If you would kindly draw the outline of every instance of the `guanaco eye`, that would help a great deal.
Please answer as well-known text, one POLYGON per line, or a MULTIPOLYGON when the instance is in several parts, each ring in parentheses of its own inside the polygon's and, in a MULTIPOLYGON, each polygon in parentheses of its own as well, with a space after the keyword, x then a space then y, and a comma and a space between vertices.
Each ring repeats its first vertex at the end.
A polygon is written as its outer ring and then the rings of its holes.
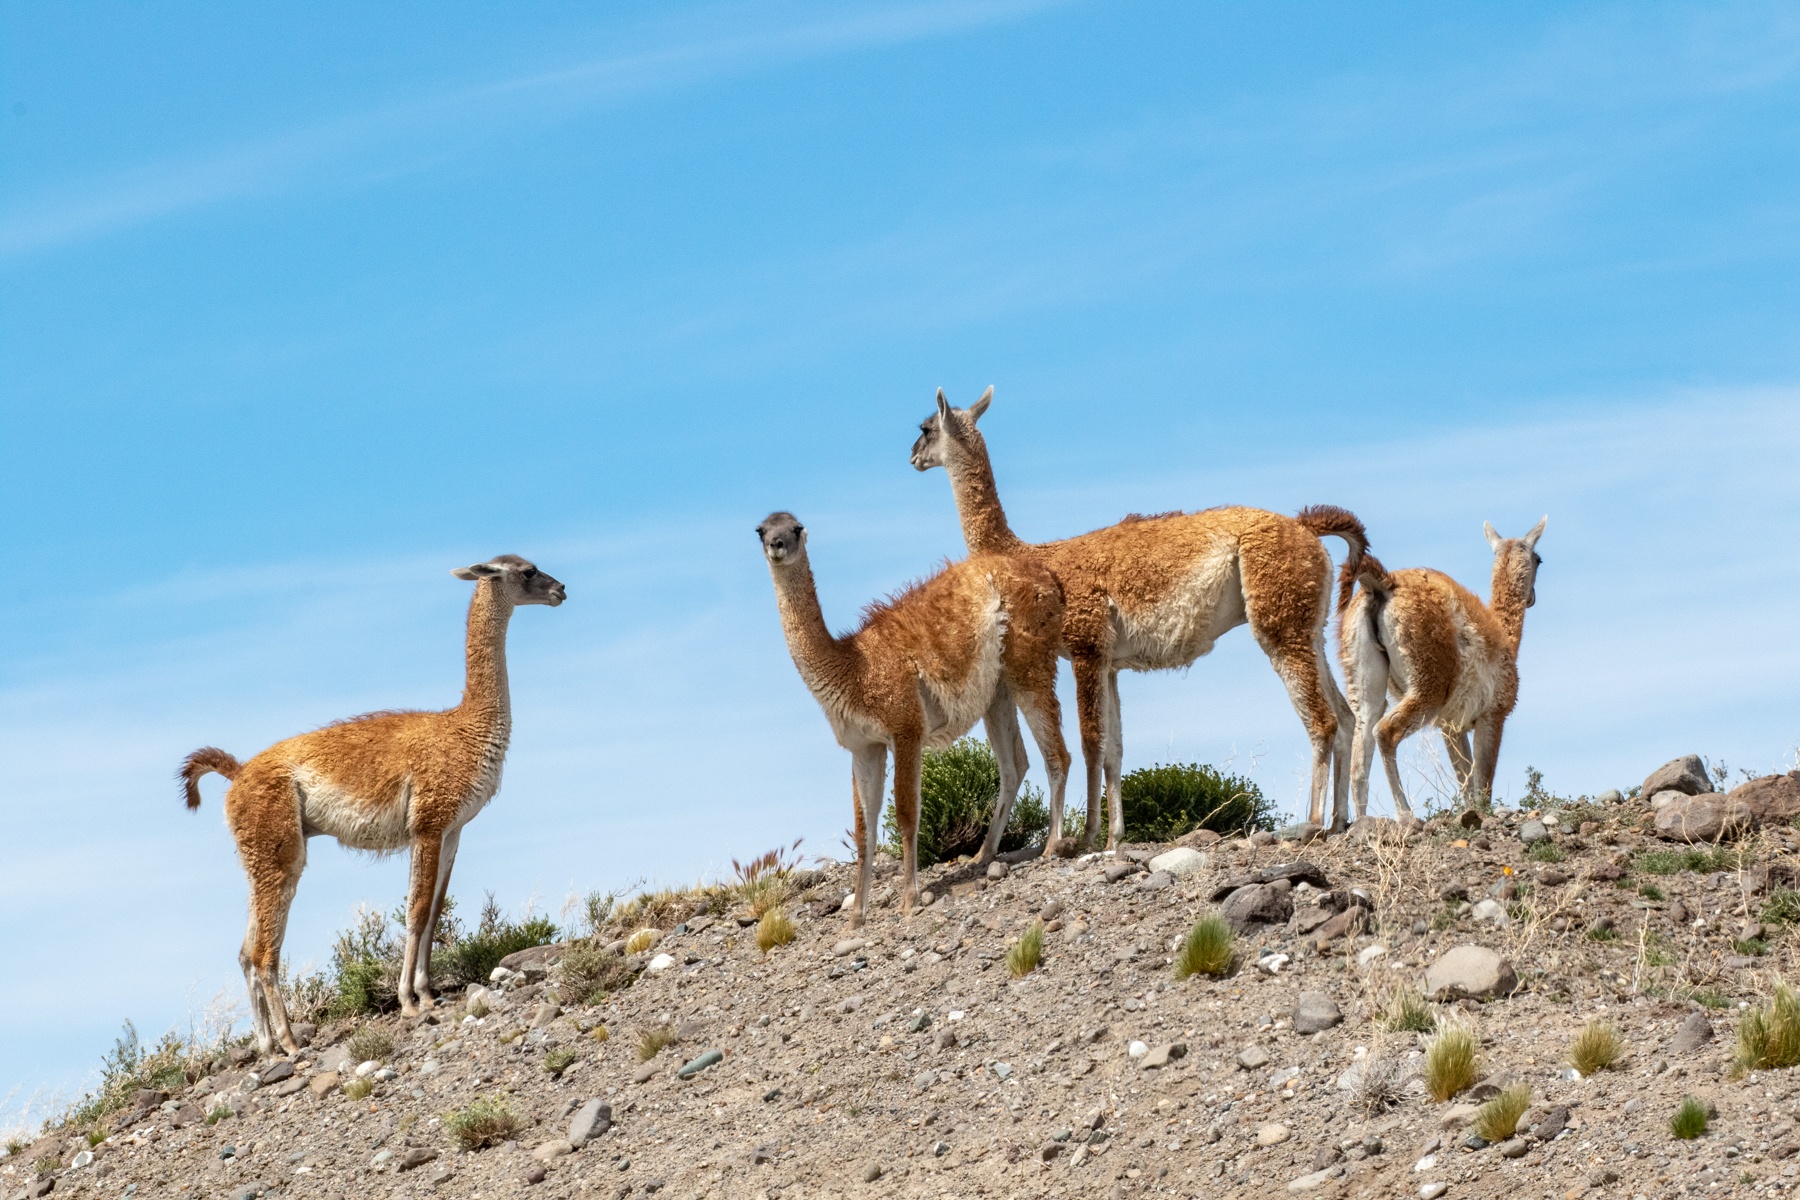
POLYGON ((536 577, 538 573, 537 569, 535 567, 531 567, 524 570, 523 577, 528 580, 536 577))

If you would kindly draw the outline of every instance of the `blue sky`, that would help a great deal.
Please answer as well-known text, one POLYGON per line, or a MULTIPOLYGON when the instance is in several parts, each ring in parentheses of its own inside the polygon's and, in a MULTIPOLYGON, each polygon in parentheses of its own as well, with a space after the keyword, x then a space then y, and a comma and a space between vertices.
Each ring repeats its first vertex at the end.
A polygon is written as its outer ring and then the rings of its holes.
MULTIPOLYGON (((0 835, 0 1095, 11 1111, 81 1085, 124 1016, 149 1032, 182 1023, 235 978, 244 890, 212 780, 199 816, 183 812, 170 773, 187 750, 214 742, 241 754, 354 711, 454 701, 467 590, 447 569, 505 551, 526 554, 569 583, 569 605, 519 614, 511 648, 518 727, 503 792, 466 835, 453 891, 558 911, 570 892, 692 879, 796 836, 831 853, 848 818, 847 762, 786 659, 752 525, 779 506, 808 521, 826 609, 835 622, 961 549, 945 477, 911 471, 906 450, 938 384, 964 402, 997 385, 987 432, 1016 529, 1046 539, 1166 507, 1349 505, 1389 565, 1437 565, 1485 592, 1484 519, 1512 534, 1551 514, 1499 783, 1516 796, 1529 763, 1565 792, 1624 785, 1688 750, 1760 771, 1791 764, 1800 734, 1792 624, 1800 442, 1800 15, 1782 5, 1108 5, 1017 3, 344 5, 224 13, 214 5, 8 4, 0 15, 0 486, 12 585, 1 592, 0 835)), ((1241 633, 1188 672, 1125 681, 1127 766, 1198 758, 1248 770, 1284 806, 1304 795, 1305 742, 1277 681, 1241 633)), ((288 957, 318 962, 359 899, 392 905, 405 869, 317 844, 294 911, 288 957)))

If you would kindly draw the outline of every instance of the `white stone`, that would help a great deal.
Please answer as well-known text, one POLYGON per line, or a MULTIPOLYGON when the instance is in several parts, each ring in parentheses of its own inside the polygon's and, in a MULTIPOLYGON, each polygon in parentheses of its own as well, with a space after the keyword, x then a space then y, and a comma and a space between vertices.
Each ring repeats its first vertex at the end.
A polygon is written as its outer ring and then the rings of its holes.
POLYGON ((379 1069, 379 1063, 374 1060, 369 1060, 361 1063, 355 1068, 354 1074, 358 1077, 365 1077, 370 1075, 379 1069))
POLYGON ((83 1150, 74 1157, 71 1163, 72 1167, 78 1169, 88 1167, 94 1160, 94 1156, 91 1150, 83 1150))
POLYGON ((1134 1040, 1128 1044, 1128 1054, 1131 1059, 1141 1059, 1147 1055, 1149 1051, 1148 1045, 1142 1041, 1134 1040))
POLYGON ((1185 878, 1205 869, 1209 863, 1208 855, 1188 847, 1178 847, 1153 858, 1149 861, 1148 866, 1151 872, 1164 871, 1177 878, 1185 878))
POLYGON ((1292 1134, 1286 1125, 1276 1122, 1272 1122, 1263 1125, 1256 1130, 1255 1141, 1258 1146, 1266 1147, 1276 1145, 1287 1141, 1292 1134))
POLYGON ((1484 898, 1472 906, 1472 915, 1475 920, 1490 922, 1498 926, 1504 927, 1510 924, 1510 918, 1505 909, 1496 899, 1484 898))
POLYGON ((1359 965, 1366 966, 1389 953, 1387 948, 1384 944, 1376 943, 1366 947, 1357 954, 1357 961, 1359 965))
POLYGON ((1415 1163, 1413 1170, 1417 1173, 1431 1170, 1436 1165, 1437 1157, 1434 1153, 1423 1157, 1415 1163))
POLYGON ((659 973, 675 965, 675 958, 666 952, 657 954, 648 964, 646 970, 651 973, 659 973))
POLYGON ((1270 975, 1277 975, 1290 960, 1289 956, 1284 954, 1274 954, 1259 959, 1256 964, 1259 969, 1270 975))
POLYGON ((1433 1181, 1421 1185, 1419 1191, 1422 1200, 1435 1200, 1439 1197, 1443 1196, 1448 1189, 1448 1183, 1439 1181, 1433 1181))

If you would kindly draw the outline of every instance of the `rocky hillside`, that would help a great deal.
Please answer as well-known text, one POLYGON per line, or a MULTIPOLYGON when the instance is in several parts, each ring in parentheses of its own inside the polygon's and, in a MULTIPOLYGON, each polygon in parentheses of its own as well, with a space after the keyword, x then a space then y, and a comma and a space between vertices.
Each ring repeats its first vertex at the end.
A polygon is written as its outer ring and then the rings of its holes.
MULTIPOLYGON (((1440 817, 1409 830, 1375 818, 1329 840, 1304 826, 1242 840, 1129 847, 1118 856, 940 868, 926 874, 933 903, 902 922, 888 893, 866 929, 850 932, 840 911, 848 868, 798 873, 788 879, 795 939, 763 953, 749 914, 672 911, 668 929, 584 950, 580 987, 566 977, 566 945, 513 955, 493 981, 413 1022, 392 1017, 317 1027, 299 1059, 244 1059, 172 1096, 148 1091, 89 1135, 66 1128, 0 1160, 0 1196, 212 1197, 497 1196, 854 1197, 1315 1195, 1369 1197, 1745 1194, 1784 1191, 1800 1177, 1800 1100, 1791 1071, 1738 1063, 1737 1026, 1766 1003, 1795 952, 1788 923, 1800 919, 1791 880, 1800 777, 1757 781, 1750 803, 1715 794, 1704 773, 1678 761, 1649 778, 1639 798, 1609 797, 1530 812, 1440 817), (1237 931, 1230 970, 1178 979, 1177 951, 1196 920, 1216 914, 1237 931), (1691 844, 1701 822, 1668 818, 1709 806, 1733 842, 1691 844), (1590 1050, 1617 1034, 1617 1061, 1570 1067, 1584 1027, 1590 1050), (1678 1139, 1670 1119, 1688 1095, 1707 1131, 1678 1139), (1042 959, 1018 978, 1029 954, 1008 951, 1042 922, 1042 959), (597 976, 614 988, 577 1001, 597 976)), ((1780 1010, 1764 1022, 1766 1062, 1800 1056, 1800 1011, 1780 1010)))

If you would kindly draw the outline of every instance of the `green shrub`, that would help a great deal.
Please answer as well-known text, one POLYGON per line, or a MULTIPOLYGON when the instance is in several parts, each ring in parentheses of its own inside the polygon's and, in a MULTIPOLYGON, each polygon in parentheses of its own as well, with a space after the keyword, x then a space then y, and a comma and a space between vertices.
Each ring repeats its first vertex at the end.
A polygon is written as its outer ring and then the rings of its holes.
POLYGON ((478 1099, 463 1109, 443 1114, 443 1125, 462 1150, 473 1151, 500 1144, 513 1136, 523 1126, 520 1118, 504 1097, 497 1095, 478 1099))
POLYGON ((1660 888, 1653 884, 1645 883, 1638 888, 1638 894, 1645 899, 1655 902, 1660 902, 1666 899, 1666 895, 1660 888))
POLYGON ((1010 974, 1015 978, 1022 978, 1035 970, 1040 963, 1045 933, 1044 923, 1040 920, 1034 920, 1017 942, 1007 949, 1006 960, 1010 974))
POLYGON ((559 932, 557 926, 544 915, 527 915, 525 919, 515 922, 504 918, 492 892, 487 896, 477 928, 467 935, 456 934, 450 944, 433 956, 434 972, 443 980, 454 985, 485 983, 493 970, 503 958, 518 951, 555 942, 559 932))
POLYGON ((1552 841, 1544 840, 1535 843, 1527 850, 1527 856, 1530 860, 1542 863, 1560 863, 1566 860, 1566 853, 1562 848, 1552 841))
POLYGON ((1707 1105, 1696 1097, 1687 1096, 1670 1120, 1670 1131, 1676 1139, 1691 1140, 1704 1135, 1709 1127, 1710 1115, 1707 1105))
POLYGON ((1787 924, 1800 922, 1800 891, 1784 888, 1779 888, 1773 891, 1763 907, 1760 918, 1762 922, 1773 924, 1787 924))
POLYGON ((559 1079, 564 1072, 577 1061, 578 1055, 574 1050, 559 1046, 547 1052, 543 1062, 543 1069, 554 1079, 559 1079))
POLYGON ((359 1101, 366 1098, 374 1092, 374 1085, 372 1080, 365 1076, 358 1076, 348 1080, 342 1085, 344 1094, 353 1101, 359 1101))
POLYGON ((1738 1028, 1736 1064, 1749 1070, 1792 1067, 1800 1063, 1800 998, 1787 984, 1777 983, 1769 1003, 1750 1010, 1741 1020, 1738 1028))
POLYGON ((165 1035, 152 1050, 144 1050, 132 1021, 126 1020, 112 1050, 103 1056, 100 1085, 72 1108, 60 1123, 77 1127, 89 1125, 101 1117, 130 1105, 138 1089, 178 1090, 204 1075, 208 1054, 171 1032, 165 1035))
POLYGON ((591 1004, 599 1003, 607 994, 628 987, 636 978, 628 960, 619 954, 610 954, 587 939, 570 943, 561 963, 561 978, 569 996, 576 1001, 591 1004))
POLYGON ((1707 849, 1690 848, 1686 849, 1660 849, 1643 851, 1635 858, 1634 869, 1645 873, 1659 875, 1671 875, 1682 871, 1707 872, 1736 869, 1737 857, 1725 848, 1707 849))
MULTIPOLYGON (((1229 775, 1205 764, 1172 764, 1142 768, 1126 774, 1121 781, 1121 804, 1125 825, 1121 842, 1169 842, 1202 827, 1224 835, 1245 834, 1259 830, 1273 831, 1279 823, 1277 812, 1249 778, 1229 775)), ((1103 805, 1097 841, 1104 841, 1109 833, 1110 813, 1103 805)))
MULTIPOLYGON (((921 773, 921 802, 917 849, 919 866, 923 867, 977 853, 984 843, 1000 789, 999 767, 993 752, 985 741, 965 737, 942 751, 925 751, 921 773)), ((1023 784, 998 847, 1004 852, 1019 849, 1043 838, 1048 830, 1048 814, 1041 791, 1023 784)), ((884 835, 890 848, 898 852, 901 842, 894 811, 890 804, 884 817, 884 835)))
POLYGON ((396 1040, 391 1032, 379 1026, 366 1024, 360 1027, 348 1041, 347 1047, 355 1063, 359 1064, 366 1061, 383 1061, 392 1057, 396 1048, 396 1040))

